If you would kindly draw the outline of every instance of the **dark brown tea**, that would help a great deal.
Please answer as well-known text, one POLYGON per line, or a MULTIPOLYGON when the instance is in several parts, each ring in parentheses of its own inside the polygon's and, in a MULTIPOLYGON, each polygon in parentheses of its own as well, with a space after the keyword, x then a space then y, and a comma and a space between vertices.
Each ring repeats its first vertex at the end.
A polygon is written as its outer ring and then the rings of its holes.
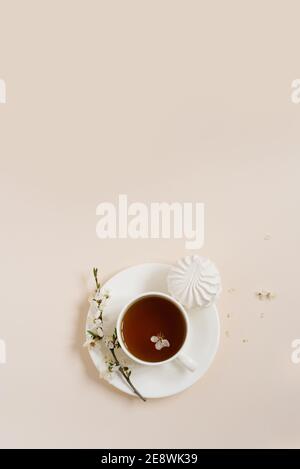
POLYGON ((161 297, 155 296, 150 296, 139 299, 129 307, 123 318, 121 329, 123 340, 128 350, 136 357, 144 361, 153 362, 158 362, 166 360, 176 354, 183 344, 186 336, 186 323, 182 313, 176 305, 170 301, 161 297))

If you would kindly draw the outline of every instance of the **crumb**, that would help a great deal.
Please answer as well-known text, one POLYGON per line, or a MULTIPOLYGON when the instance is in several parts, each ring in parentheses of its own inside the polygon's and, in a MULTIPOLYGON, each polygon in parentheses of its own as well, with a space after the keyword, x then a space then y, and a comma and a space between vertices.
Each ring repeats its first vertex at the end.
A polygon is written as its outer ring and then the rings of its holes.
POLYGON ((237 290, 234 288, 230 288, 226 291, 229 293, 233 293, 237 290))
POLYGON ((271 235, 270 234, 266 234, 264 237, 264 240, 271 240, 271 235))
POLYGON ((245 339, 245 338, 241 341, 244 343, 248 343, 248 339, 245 339))
POLYGON ((275 294, 274 292, 267 292, 266 296, 268 300, 269 299, 270 301, 270 299, 274 299, 276 295, 275 294))
POLYGON ((257 292, 255 292, 255 296, 256 295, 258 299, 262 300, 263 298, 263 292, 261 291, 257 292))
POLYGON ((231 317, 230 313, 229 315, 228 313, 226 317, 229 319, 231 317))
POLYGON ((258 299, 263 300, 267 299, 269 300, 274 299, 276 295, 273 292, 269 291, 261 290, 257 292, 254 292, 258 299))
POLYGON ((230 335, 228 330, 225 331, 225 335, 228 339, 229 338, 229 334, 230 335))

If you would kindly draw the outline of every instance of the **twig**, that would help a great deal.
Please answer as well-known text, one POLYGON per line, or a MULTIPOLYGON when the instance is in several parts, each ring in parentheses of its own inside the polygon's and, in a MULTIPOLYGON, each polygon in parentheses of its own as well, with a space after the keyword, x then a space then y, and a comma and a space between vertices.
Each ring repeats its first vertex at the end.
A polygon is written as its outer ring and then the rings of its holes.
POLYGON ((93 273, 96 285, 96 293, 101 287, 101 285, 98 280, 98 270, 97 268, 93 268, 93 273))
POLYGON ((112 355, 115 361, 115 365, 118 366, 118 369, 129 385, 132 389, 135 394, 143 401, 146 402, 146 400, 140 393, 133 384, 130 379, 130 373, 132 372, 127 373, 123 366, 120 363, 116 356, 115 351, 114 349, 110 349, 112 355))
MULTIPOLYGON (((145 402, 146 400, 140 393, 133 384, 130 379, 131 371, 126 367, 122 366, 118 359, 114 350, 120 347, 117 337, 117 333, 115 328, 111 341, 109 340, 110 344, 107 348, 109 349, 113 357, 115 363, 114 363, 118 370, 136 395, 143 401, 145 402)), ((100 291, 101 285, 98 279, 98 269, 93 267, 93 273, 95 281, 96 287, 95 295, 100 291)), ((93 299, 97 304, 99 312, 99 318, 102 323, 102 317, 103 307, 100 311, 100 306, 102 301, 101 297, 99 300, 97 297, 93 299)), ((102 340, 103 336, 101 337, 90 330, 86 331, 92 336, 93 340, 102 340)))

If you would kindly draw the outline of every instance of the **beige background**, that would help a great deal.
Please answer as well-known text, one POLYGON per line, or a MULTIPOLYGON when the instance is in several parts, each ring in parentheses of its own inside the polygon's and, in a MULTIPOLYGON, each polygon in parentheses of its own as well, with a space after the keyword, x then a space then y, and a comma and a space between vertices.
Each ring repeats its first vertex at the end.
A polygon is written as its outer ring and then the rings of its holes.
POLYGON ((299 261, 299 194, 300 106, 290 103, 291 81, 300 76, 300 6, 298 1, 165 1, 1 0, 0 5, 0 77, 7 81, 7 104, 0 106, 1 230, 0 274, 1 290, 0 336, 7 344, 7 365, 0 365, 0 446, 8 447, 300 447, 300 366, 291 364, 291 340, 300 338, 299 261), (147 261, 172 262, 186 253, 183 241, 100 241, 95 235, 97 203, 116 200, 119 193, 127 193, 130 201, 198 201, 206 203, 205 247, 200 251, 213 259, 220 268, 225 289, 219 303, 222 328, 221 344, 215 362, 204 378, 180 396, 144 403, 116 392, 100 380, 82 345, 90 269, 98 264, 104 279, 126 266, 147 261), (271 289, 278 296, 271 302, 259 302, 253 293, 260 288, 271 289), (268 242, 263 239, 268 232, 272 236, 268 242))

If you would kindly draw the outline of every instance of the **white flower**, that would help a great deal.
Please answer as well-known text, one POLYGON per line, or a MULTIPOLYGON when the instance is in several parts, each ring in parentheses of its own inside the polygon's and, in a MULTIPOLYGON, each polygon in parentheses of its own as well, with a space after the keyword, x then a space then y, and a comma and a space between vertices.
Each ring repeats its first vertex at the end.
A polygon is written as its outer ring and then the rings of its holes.
POLYGON ((170 344, 168 340, 164 339, 162 340, 158 340, 160 341, 156 342, 155 347, 157 350, 160 350, 165 347, 170 347, 170 344))
POLYGON ((105 344, 108 348, 112 350, 113 348, 114 350, 114 343, 111 337, 105 337, 105 344))
POLYGON ((170 344, 168 340, 163 338, 163 335, 159 334, 158 336, 153 336, 150 338, 151 342, 155 343, 155 346, 156 350, 160 350, 165 347, 170 347, 170 344))
POLYGON ((109 380, 111 377, 111 373, 106 369, 102 369, 104 370, 99 370, 99 377, 100 379, 109 380))
POLYGON ((103 338, 104 334, 102 326, 101 326, 97 328, 96 331, 99 337, 102 338, 103 338))
POLYGON ((98 290, 93 296, 93 300, 97 302, 99 301, 100 302, 101 300, 101 305, 105 304, 109 298, 110 296, 110 294, 108 290, 104 289, 105 290, 98 290))
POLYGON ((103 312, 103 311, 107 304, 107 300, 106 298, 102 298, 101 301, 101 302, 98 306, 98 310, 103 312))
POLYGON ((108 289, 104 289, 103 291, 102 289, 102 297, 106 299, 109 299, 110 297, 110 291, 108 289))
POLYGON ((95 319, 99 319, 100 315, 100 313, 98 309, 99 308, 95 308, 94 310, 93 308, 90 314, 92 319, 97 320, 95 319))
POLYGON ((87 348, 94 347, 96 344, 96 342, 93 337, 89 337, 89 339, 88 337, 83 345, 83 347, 89 347, 87 348))
POLYGON ((101 299, 102 293, 101 295, 101 290, 97 290, 94 294, 93 298, 95 299, 93 300, 99 301, 101 299))

